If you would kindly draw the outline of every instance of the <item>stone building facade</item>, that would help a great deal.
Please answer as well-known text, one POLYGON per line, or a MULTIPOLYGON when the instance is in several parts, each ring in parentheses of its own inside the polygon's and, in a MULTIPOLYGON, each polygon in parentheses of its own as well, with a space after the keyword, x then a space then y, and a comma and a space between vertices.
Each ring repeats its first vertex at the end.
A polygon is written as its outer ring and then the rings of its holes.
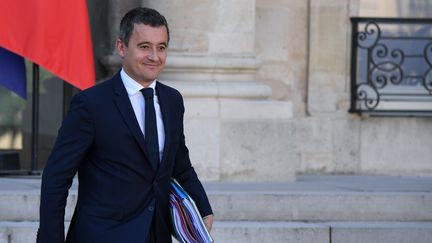
POLYGON ((114 45, 118 23, 125 12, 132 7, 141 6, 155 8, 168 18, 171 32, 170 50, 166 68, 159 80, 179 89, 185 98, 186 113, 185 130, 191 157, 195 166, 203 180, 214 181, 291 181, 298 174, 318 173, 416 175, 432 175, 432 152, 430 145, 432 134, 432 122, 431 118, 367 117, 348 113, 350 98, 350 47, 351 35, 350 16, 400 17, 427 17, 432 7, 426 0, 422 1, 424 9, 396 0, 375 1, 365 0, 191 0, 166 1, 162 0, 125 1, 113 0, 88 0, 98 78, 101 80, 120 68, 120 60, 115 52, 114 45))

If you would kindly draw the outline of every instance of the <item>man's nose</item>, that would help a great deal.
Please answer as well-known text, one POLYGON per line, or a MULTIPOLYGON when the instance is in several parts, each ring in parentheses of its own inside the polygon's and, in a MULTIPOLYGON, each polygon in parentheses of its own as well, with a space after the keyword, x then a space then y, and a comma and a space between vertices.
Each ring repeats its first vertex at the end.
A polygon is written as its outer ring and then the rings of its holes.
POLYGON ((154 61, 157 59, 156 51, 154 50, 153 50, 149 52, 147 56, 148 59, 154 61))

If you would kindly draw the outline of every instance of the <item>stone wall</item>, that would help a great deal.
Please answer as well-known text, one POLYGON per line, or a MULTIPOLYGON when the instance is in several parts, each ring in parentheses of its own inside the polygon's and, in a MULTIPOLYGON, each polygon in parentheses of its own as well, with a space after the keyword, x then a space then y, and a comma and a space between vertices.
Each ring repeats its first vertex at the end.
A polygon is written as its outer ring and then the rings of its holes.
POLYGON ((362 173, 383 174, 432 175, 432 152, 427 145, 432 133, 432 119, 424 118, 380 117, 361 117, 347 113, 350 95, 349 65, 350 61, 350 41, 351 35, 349 17, 356 16, 395 17, 427 17, 426 13, 431 6, 424 1, 418 1, 414 4, 404 1, 391 1, 347 0, 343 1, 311 0, 309 12, 309 44, 310 42, 307 98, 307 118, 294 118, 300 126, 294 129, 301 139, 305 136, 310 138, 299 141, 300 166, 298 172, 303 173, 325 172, 330 173, 362 173))
MULTIPOLYGON (((432 7, 425 1, 417 1, 414 5, 395 0, 376 1, 368 0, 242 0, 235 1, 211 0, 190 0, 168 1, 144 0, 135 1, 127 6, 138 5, 156 8, 167 17, 171 30, 170 52, 166 69, 159 79, 179 89, 184 94, 186 110, 185 130, 192 160, 201 177, 205 180, 244 181, 280 181, 293 180, 296 173, 332 173, 432 175, 432 151, 429 144, 432 133, 431 118, 408 118, 362 117, 348 113, 350 94, 350 16, 382 16, 391 17, 428 16, 432 7)), ((126 9, 118 0, 109 0, 110 38, 114 38, 120 17, 126 9)), ((119 68, 120 62, 113 49, 98 58, 111 73, 119 68)))

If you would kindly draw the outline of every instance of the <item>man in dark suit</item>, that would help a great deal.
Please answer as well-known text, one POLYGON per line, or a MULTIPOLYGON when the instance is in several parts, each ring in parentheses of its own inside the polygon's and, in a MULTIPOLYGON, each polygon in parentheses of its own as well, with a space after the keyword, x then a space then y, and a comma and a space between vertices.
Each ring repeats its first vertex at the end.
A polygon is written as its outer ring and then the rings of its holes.
POLYGON ((40 214, 40 226, 38 232, 38 243, 57 243, 64 242, 64 215, 66 200, 73 178, 77 171, 79 180, 77 204, 65 242, 90 243, 118 243, 171 242, 169 212, 169 190, 171 178, 176 178, 194 199, 209 231, 213 221, 212 210, 205 192, 190 161, 183 131, 183 119, 184 109, 182 97, 178 91, 155 80, 165 65, 169 36, 168 26, 164 17, 154 10, 145 8, 135 8, 127 13, 121 21, 119 36, 116 42, 118 52, 122 59, 122 69, 112 78, 74 96, 68 114, 64 120, 55 145, 44 170, 42 180, 40 214), (153 116, 153 123, 149 121, 153 116))

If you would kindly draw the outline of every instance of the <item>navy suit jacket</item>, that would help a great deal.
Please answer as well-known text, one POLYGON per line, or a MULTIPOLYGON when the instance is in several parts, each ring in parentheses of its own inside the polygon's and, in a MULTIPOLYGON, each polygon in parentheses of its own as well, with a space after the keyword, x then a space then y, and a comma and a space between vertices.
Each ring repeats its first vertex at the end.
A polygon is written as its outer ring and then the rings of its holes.
POLYGON ((43 171, 41 191, 40 222, 37 239, 38 243, 57 243, 64 242, 64 215, 66 200, 74 176, 78 171, 78 196, 76 208, 69 229, 66 242, 95 243, 144 242, 153 223, 158 243, 171 242, 169 212, 169 194, 170 178, 176 178, 195 200, 203 217, 213 213, 205 192, 190 161, 183 131, 183 121, 184 109, 182 96, 177 90, 157 82, 156 87, 165 129, 165 142, 162 162, 158 164, 150 162, 147 158, 144 137, 140 129, 127 93, 118 72, 113 78, 75 95, 71 103, 69 111, 60 128, 56 143, 43 171))

